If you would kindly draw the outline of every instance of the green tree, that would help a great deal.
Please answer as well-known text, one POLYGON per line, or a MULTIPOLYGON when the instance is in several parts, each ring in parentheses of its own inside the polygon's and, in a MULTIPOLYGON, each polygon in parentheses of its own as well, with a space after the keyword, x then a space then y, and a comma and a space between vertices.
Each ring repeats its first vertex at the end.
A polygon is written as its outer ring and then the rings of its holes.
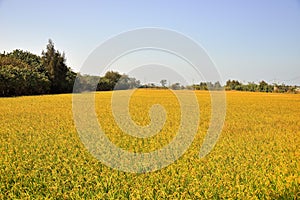
POLYGON ((109 91, 113 90, 114 87, 108 78, 104 77, 101 77, 98 84, 97 85, 97 91, 109 91))
POLYGON ((44 73, 40 73, 35 68, 31 66, 14 56, 9 55, 5 55, 1 54, 0 57, 0 96, 16 96, 25 95, 44 94, 49 92, 50 86, 50 82, 44 73))
POLYGON ((228 90, 242 90, 242 85, 239 81, 235 80, 228 80, 226 83, 225 88, 228 90))
POLYGON ((254 92, 259 91, 258 85, 253 82, 249 82, 247 86, 246 84, 243 89, 245 91, 249 91, 254 92))
POLYGON ((199 87, 200 90, 208 90, 208 87, 206 82, 200 82, 199 87))
POLYGON ((99 76, 81 75, 82 74, 78 73, 76 79, 76 88, 73 89, 73 92, 78 92, 91 91, 95 91, 100 78, 99 76))
POLYGON ((164 79, 159 82, 161 83, 162 87, 166 87, 167 82, 168 81, 164 79))
POLYGON ((169 87, 173 90, 179 90, 181 87, 180 83, 175 83, 173 84, 169 87))
POLYGON ((14 58, 20 60, 25 63, 27 64, 35 70, 42 73, 45 73, 45 70, 42 63, 42 59, 41 57, 31 53, 32 52, 25 51, 18 49, 17 49, 12 52, 7 54, 7 57, 14 58))
POLYGON ((118 82, 122 75, 117 72, 111 71, 107 71, 109 72, 106 72, 105 76, 100 78, 99 82, 97 86, 97 90, 100 91, 109 91, 113 90, 118 82))
POLYGON ((216 82, 215 82, 213 86, 213 90, 222 90, 223 88, 220 82, 218 81, 216 82))
POLYGON ((272 92, 273 91, 273 87, 274 86, 270 85, 264 81, 260 81, 262 82, 259 82, 259 86, 258 87, 260 92, 272 92))
POLYGON ((71 71, 71 69, 67 67, 66 63, 65 54, 61 54, 59 51, 55 50, 54 44, 50 38, 46 49, 47 50, 42 52, 42 57, 43 65, 47 72, 46 74, 51 82, 51 93, 64 93, 71 92, 74 82, 76 75, 75 73, 71 71))
POLYGON ((123 74, 118 81, 115 86, 114 89, 119 90, 123 90, 136 88, 140 86, 140 82, 135 79, 136 78, 132 78, 125 74, 123 74))

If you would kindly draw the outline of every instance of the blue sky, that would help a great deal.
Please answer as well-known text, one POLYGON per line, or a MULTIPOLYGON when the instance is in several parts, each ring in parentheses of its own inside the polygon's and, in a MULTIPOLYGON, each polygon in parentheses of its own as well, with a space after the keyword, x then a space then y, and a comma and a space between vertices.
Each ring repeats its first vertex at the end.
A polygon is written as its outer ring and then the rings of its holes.
POLYGON ((29 0, 25 1, 9 0, 0 0, 0 51, 8 52, 18 48, 38 54, 44 49, 49 38, 53 40, 57 49, 66 53, 67 63, 74 70, 78 71, 91 52, 104 41, 112 36, 128 30, 144 27, 157 27, 175 30, 192 38, 204 47, 216 65, 223 79, 237 79, 243 81, 254 81, 265 80, 269 82, 274 82, 300 85, 300 0, 253 0, 249 1, 241 0, 194 0, 181 1, 159 0, 144 1, 138 0, 116 1, 73 1, 69 0, 61 1, 56 0, 46 1, 29 0))

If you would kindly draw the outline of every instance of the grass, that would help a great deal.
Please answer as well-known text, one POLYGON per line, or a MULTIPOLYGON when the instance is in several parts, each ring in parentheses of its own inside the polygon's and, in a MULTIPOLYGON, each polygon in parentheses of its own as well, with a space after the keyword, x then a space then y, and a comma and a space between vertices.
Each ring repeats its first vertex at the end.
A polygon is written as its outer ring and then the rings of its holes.
MULTIPOLYGON (((209 93, 197 91, 201 115, 198 132, 194 141, 188 150, 181 158, 171 165, 155 172, 138 174, 121 172, 105 166, 90 155, 81 142, 76 131, 72 116, 72 94, 41 96, 32 96, 0 99, 0 199, 71 199, 85 198, 100 199, 159 199, 163 198, 176 199, 216 199, 223 198, 246 199, 300 199, 300 95, 238 92, 226 92, 227 98, 227 112, 226 119, 220 139, 211 153, 203 159, 197 157, 209 124, 210 116, 210 100, 209 93)), ((164 127, 158 135, 149 139, 135 139, 123 133, 116 125, 109 109, 111 92, 96 93, 96 108, 99 120, 111 141, 120 147, 129 151, 140 152, 146 152, 158 149, 167 144, 173 138, 178 127, 178 121, 180 114, 178 103, 171 92, 164 90, 138 90, 131 99, 130 111, 137 124, 145 125, 151 121, 146 111, 154 103, 162 104, 167 111, 168 117, 164 127)))

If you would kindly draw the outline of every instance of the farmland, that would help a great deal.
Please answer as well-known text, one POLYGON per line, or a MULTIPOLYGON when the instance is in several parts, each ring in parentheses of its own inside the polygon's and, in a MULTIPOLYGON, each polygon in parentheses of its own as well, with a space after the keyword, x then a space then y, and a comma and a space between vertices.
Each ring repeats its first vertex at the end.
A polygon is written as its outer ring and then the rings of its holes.
MULTIPOLYGON (((294 94, 256 93, 231 91, 226 93, 227 99, 227 110, 225 123, 220 137, 214 149, 204 158, 199 159, 199 152, 209 125, 210 115, 210 97, 208 92, 202 91, 196 91, 201 113, 198 132, 192 144, 181 158, 169 166, 154 172, 137 174, 122 172, 108 167, 97 160, 87 151, 79 139, 73 119, 71 94, 0 98, 0 198, 24 199, 65 198, 126 199, 158 199, 162 198, 181 199, 235 198, 242 199, 295 199, 300 197, 300 95, 294 94)), ((135 92, 131 100, 130 111, 133 120, 138 124, 147 125, 150 121, 147 110, 154 104, 161 104, 168 111, 167 120, 162 130, 157 136, 147 139, 137 139, 124 134, 117 126, 113 119, 110 107, 112 92, 100 92, 96 94, 96 111, 98 115, 98 119, 110 140, 118 146, 129 151, 140 152, 148 152, 162 147, 170 142, 178 129, 180 117, 179 105, 174 95, 169 90, 154 90, 140 89, 135 92)))

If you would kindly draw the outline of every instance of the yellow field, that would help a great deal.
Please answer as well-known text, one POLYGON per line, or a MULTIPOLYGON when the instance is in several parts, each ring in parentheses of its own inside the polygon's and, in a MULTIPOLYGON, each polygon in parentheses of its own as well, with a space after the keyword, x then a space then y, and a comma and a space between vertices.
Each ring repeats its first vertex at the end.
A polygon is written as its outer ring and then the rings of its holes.
MULTIPOLYGON (((226 198, 249 199, 296 199, 300 197, 300 95, 235 92, 226 92, 227 98, 227 110, 226 119, 221 136, 212 152, 204 158, 199 159, 199 152, 209 124, 210 116, 210 101, 209 92, 197 92, 201 115, 198 133, 194 141, 188 150, 181 158, 171 165, 155 172, 138 174, 122 172, 109 168, 90 155, 81 142, 75 128, 72 112, 72 94, 8 98, 0 98, 0 199, 7 198, 19 199, 34 198, 62 198, 129 199, 159 199, 163 198, 176 199, 197 199, 226 198)), ((148 152, 162 147, 172 140, 178 128, 180 116, 179 105, 175 97, 169 90, 138 90, 133 95, 130 106, 130 113, 137 124, 142 125, 149 123, 148 109, 155 103, 162 104, 167 112, 167 120, 164 127, 158 135, 148 139, 136 139, 123 133, 115 124, 110 108, 111 92, 97 93, 96 97, 98 119, 110 140, 121 148, 134 152, 148 152)))

